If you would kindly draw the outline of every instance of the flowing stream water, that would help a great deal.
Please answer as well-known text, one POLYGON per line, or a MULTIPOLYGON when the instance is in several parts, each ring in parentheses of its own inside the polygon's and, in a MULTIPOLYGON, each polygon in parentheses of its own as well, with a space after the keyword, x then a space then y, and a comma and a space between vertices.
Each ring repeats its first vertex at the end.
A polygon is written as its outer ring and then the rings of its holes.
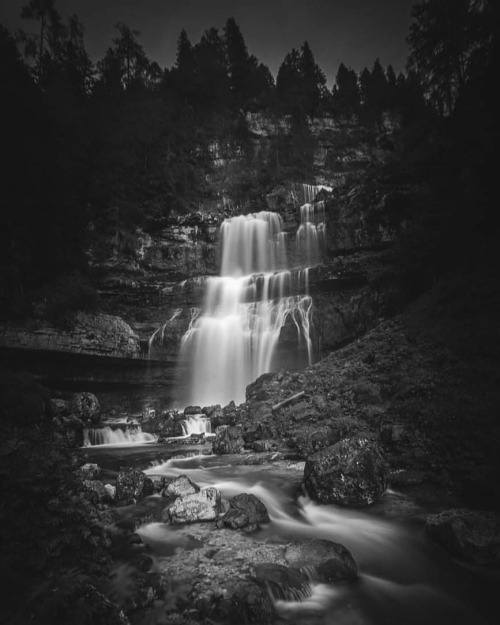
MULTIPOLYGON (((296 472, 293 477, 270 466, 230 466, 224 456, 198 456, 188 459, 165 459, 169 447, 150 445, 155 439, 138 429, 112 423, 107 428, 86 432, 87 456, 111 471, 121 465, 157 458, 147 473, 173 478, 184 473, 201 487, 215 486, 225 499, 243 492, 256 494, 268 508, 271 522, 247 540, 252 541, 290 541, 316 537, 341 543, 351 551, 359 567, 360 577, 355 583, 334 585, 312 584, 310 595, 301 601, 278 601, 275 608, 284 620, 291 616, 295 619, 320 614, 324 625, 407 625, 486 624, 500 622, 491 615, 498 614, 494 578, 456 562, 425 538, 422 521, 427 511, 400 493, 388 491, 379 504, 363 511, 315 504, 301 492, 300 475, 296 472)), ((245 387, 257 377, 276 366, 277 347, 282 329, 287 321, 295 324, 298 349, 305 349, 308 363, 314 359, 311 336, 313 302, 307 291, 308 266, 321 261, 324 244, 324 205, 314 199, 319 187, 304 186, 305 203, 300 210, 300 224, 295 236, 295 257, 301 264, 292 267, 287 259, 287 247, 280 217, 270 211, 226 219, 221 228, 221 275, 205 280, 206 293, 202 310, 195 313, 182 342, 182 358, 191 364, 190 390, 183 404, 206 406, 245 401, 245 387)), ((186 529, 155 523, 142 526, 138 531, 160 560, 175 550, 187 549, 186 529)), ((210 434, 210 420, 199 415, 186 418, 183 425, 185 437, 194 432, 210 434)), ((152 338, 150 343, 163 337, 164 326, 152 338)))

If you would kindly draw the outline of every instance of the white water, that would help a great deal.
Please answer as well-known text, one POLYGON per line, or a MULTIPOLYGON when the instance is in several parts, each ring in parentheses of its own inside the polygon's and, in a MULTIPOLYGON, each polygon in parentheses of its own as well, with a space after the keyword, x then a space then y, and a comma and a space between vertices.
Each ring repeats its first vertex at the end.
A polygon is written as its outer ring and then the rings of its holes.
POLYGON ((287 261, 280 215, 268 212, 234 217, 224 221, 221 227, 221 276, 207 279, 205 300, 202 314, 192 322, 182 340, 180 360, 191 364, 188 396, 184 403, 205 406, 215 404, 225 405, 233 399, 237 404, 245 401, 245 387, 262 374, 272 370, 281 330, 289 318, 295 324, 299 345, 303 345, 310 363, 313 358, 311 331, 312 299, 306 295, 291 295, 292 279, 290 271, 285 269, 287 261))
POLYGON ((186 416, 182 423, 181 423, 183 431, 184 436, 191 436, 191 434, 212 434, 211 427, 211 422, 209 418, 202 414, 203 415, 196 415, 186 416))
MULTIPOLYGON (((290 475, 273 473, 272 467, 234 467, 215 465, 223 459, 200 457, 169 461, 146 471, 171 478, 184 473, 201 487, 214 486, 220 490, 225 500, 239 493, 253 493, 263 501, 272 521, 251 538, 256 541, 275 542, 320 538, 341 543, 351 551, 359 569, 359 581, 347 584, 311 584, 310 594, 299 601, 275 601, 276 610, 282 618, 305 623, 315 614, 323 625, 394 625, 493 624, 496 620, 487 618, 488 613, 481 601, 482 593, 479 580, 474 578, 469 570, 456 565, 427 540, 420 525, 403 521, 380 508, 378 512, 347 509, 330 505, 318 505, 305 496, 296 496, 297 482, 291 484, 290 475)), ((156 523, 140 527, 138 532, 153 550, 168 546, 170 550, 192 548, 189 525, 186 530, 156 523)), ((394 510, 394 503, 404 506, 409 503, 401 494, 388 492, 387 510, 394 510)))
POLYGON ((120 428, 107 426, 102 428, 92 428, 84 429, 84 446, 121 445, 129 445, 141 443, 151 443, 156 441, 158 438, 151 434, 143 432, 140 426, 136 426, 120 428))

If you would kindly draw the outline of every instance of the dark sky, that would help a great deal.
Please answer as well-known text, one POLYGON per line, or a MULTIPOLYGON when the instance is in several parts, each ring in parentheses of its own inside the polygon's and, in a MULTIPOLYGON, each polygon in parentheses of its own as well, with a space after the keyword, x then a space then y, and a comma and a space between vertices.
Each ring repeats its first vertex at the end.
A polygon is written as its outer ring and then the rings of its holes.
MULTIPOLYGON (((181 29, 185 28, 192 43, 198 42, 204 31, 212 26, 222 29, 228 17, 233 16, 240 27, 250 52, 269 67, 275 76, 284 57, 293 47, 299 48, 304 40, 308 40, 317 62, 326 74, 331 88, 339 63, 343 62, 357 71, 371 66, 378 56, 384 66, 392 64, 397 72, 403 70, 407 53, 406 37, 410 22, 410 9, 416 0, 56 0, 55 5, 64 18, 76 13, 86 28, 86 46, 94 60, 101 58, 115 33, 114 24, 118 20, 141 32, 140 40, 150 58, 157 61, 162 67, 171 67, 175 60, 176 44, 181 29)), ((28 0, 0 0, 0 22, 12 31, 21 26, 26 31, 36 30, 35 23, 19 20, 21 8, 28 0)))

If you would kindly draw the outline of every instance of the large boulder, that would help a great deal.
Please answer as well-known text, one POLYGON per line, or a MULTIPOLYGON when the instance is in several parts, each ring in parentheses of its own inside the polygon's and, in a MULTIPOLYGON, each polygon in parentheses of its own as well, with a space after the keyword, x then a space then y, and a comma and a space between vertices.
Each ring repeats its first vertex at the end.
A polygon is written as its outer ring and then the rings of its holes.
POLYGON ((223 425, 216 428, 216 438, 213 444, 213 453, 221 455, 226 454, 240 453, 242 451, 244 443, 242 432, 242 428, 239 426, 227 426, 223 425))
POLYGON ((356 579, 358 575, 357 566, 352 555, 347 548, 338 543, 322 539, 311 539, 306 541, 290 543, 287 547, 285 553, 285 558, 288 564, 299 569, 305 569, 318 581, 328 583, 342 581, 350 581, 356 579))
POLYGON ((152 480, 141 471, 131 467, 120 470, 116 482, 116 499, 121 503, 125 505, 136 502, 142 498, 152 494, 154 491, 154 486, 152 480))
POLYGON ((311 497, 323 503, 334 503, 347 506, 366 506, 372 504, 386 490, 387 484, 386 470, 383 458, 377 444, 369 438, 362 435, 345 439, 307 458, 304 469, 304 484, 311 497))
POLYGON ((162 492, 163 496, 172 498, 183 497, 200 492, 200 487, 190 480, 191 479, 187 476, 183 474, 177 477, 171 482, 166 487, 162 492))
POLYGON ((247 531, 257 530, 261 523, 268 523, 270 520, 268 512, 264 504, 253 494, 242 493, 237 495, 229 500, 229 509, 221 519, 222 525, 233 529, 244 529, 247 531))
POLYGON ((451 509, 440 513, 428 516, 425 527, 428 534, 452 554, 462 559, 484 565, 500 564, 500 516, 496 513, 463 509, 451 509))
POLYGON ((100 407, 98 399, 94 394, 87 392, 81 392, 73 395, 71 402, 71 409, 72 413, 83 419, 89 419, 94 422, 99 421, 100 413, 100 407))
POLYGON ((217 489, 210 487, 182 497, 178 497, 164 512, 163 521, 169 521, 173 524, 193 523, 203 521, 212 521, 216 519, 221 511, 221 497, 220 493, 217 489))

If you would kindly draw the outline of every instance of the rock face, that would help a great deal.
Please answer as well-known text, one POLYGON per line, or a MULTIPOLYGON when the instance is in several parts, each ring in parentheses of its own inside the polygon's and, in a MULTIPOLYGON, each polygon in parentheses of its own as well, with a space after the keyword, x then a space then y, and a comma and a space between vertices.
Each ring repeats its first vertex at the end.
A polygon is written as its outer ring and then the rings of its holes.
POLYGON ((313 539, 298 543, 292 543, 286 547, 285 558, 290 565, 297 568, 307 567, 307 569, 317 581, 326 582, 350 581, 356 579, 358 575, 357 566, 351 553, 342 545, 331 541, 320 539, 313 539))
POLYGON ((201 521, 211 521, 216 519, 221 510, 221 496, 219 491, 214 488, 206 488, 194 493, 177 498, 165 513, 163 518, 174 524, 193 523, 201 521))
POLYGON ((260 524, 270 522, 269 515, 265 506, 255 495, 243 493, 234 497, 229 500, 229 509, 221 520, 224 526, 234 529, 244 529, 247 531, 252 531, 258 528, 260 524))
POLYGON ((11 324, 0 327, 0 347, 54 351, 124 358, 137 358, 140 353, 139 337, 124 320, 119 317, 101 313, 97 314, 77 312, 72 318, 68 328, 57 328, 39 320, 33 322, 33 326, 29 329, 11 324))
POLYGON ((116 499, 125 505, 135 502, 141 498, 152 494, 154 490, 153 482, 141 471, 131 467, 120 470, 116 482, 116 499))
POLYGON ((483 565, 500 564, 500 516, 490 512, 476 511, 462 508, 447 510, 438 514, 431 515, 427 518, 425 527, 428 534, 452 554, 462 559, 483 565))
POLYGON ((307 458, 304 470, 304 484, 311 497, 323 503, 333 503, 349 506, 366 506, 372 504, 385 490, 387 486, 386 472, 383 459, 377 445, 369 439, 363 436, 358 436, 343 440, 307 458))
POLYGON ((242 451, 244 443, 243 437, 242 428, 238 426, 219 426, 216 430, 216 438, 213 444, 213 453, 221 455, 226 454, 240 453, 242 451))

